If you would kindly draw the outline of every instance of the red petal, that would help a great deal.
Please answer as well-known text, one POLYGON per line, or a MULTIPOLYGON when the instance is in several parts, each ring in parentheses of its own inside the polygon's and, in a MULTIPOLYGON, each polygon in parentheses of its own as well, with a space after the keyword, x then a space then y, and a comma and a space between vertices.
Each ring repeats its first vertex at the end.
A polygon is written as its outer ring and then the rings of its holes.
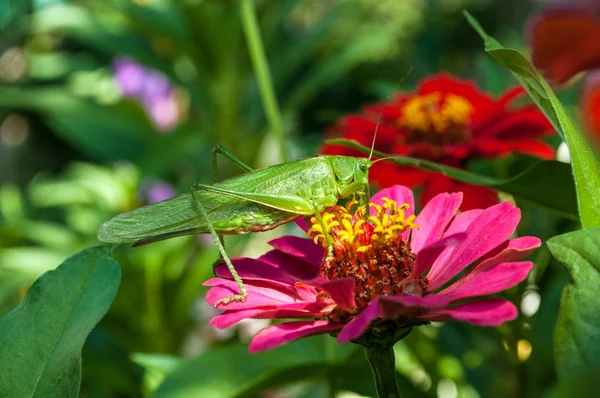
POLYGON ((526 94, 526 91, 524 87, 519 85, 514 87, 510 88, 501 94, 496 105, 500 106, 504 108, 508 106, 510 102, 521 96, 526 94))
POLYGON ((427 173, 418 169, 409 167, 395 165, 385 161, 374 164, 370 171, 370 179, 380 188, 384 188, 399 184, 411 187, 421 183, 427 178, 427 173))
POLYGON ((418 94, 422 95, 436 92, 447 93, 451 93, 466 98, 475 108, 482 107, 486 107, 491 105, 492 101, 485 93, 482 93, 474 82, 466 80, 462 80, 446 73, 441 73, 423 81, 418 90, 418 94))
POLYGON ((582 71, 600 67, 600 19, 592 13, 584 10, 564 10, 560 11, 552 11, 541 14, 532 20, 530 29, 531 35, 532 57, 534 65, 547 73, 550 78, 558 83, 563 83, 575 74, 582 71))
POLYGON ((581 107, 583 119, 590 133, 598 140, 600 140, 600 73, 593 73, 586 81, 586 85, 581 103, 581 107))
POLYGON ((438 194, 444 192, 463 192, 463 201, 459 209, 463 211, 473 209, 484 209, 498 203, 498 196, 495 191, 487 187, 472 185, 453 180, 441 174, 433 174, 425 181, 423 191, 420 200, 422 206, 438 194))
POLYGON ((555 151, 553 147, 543 142, 532 139, 521 139, 519 140, 514 140, 507 143, 511 150, 513 151, 531 155, 547 160, 551 160, 555 158, 555 151))
POLYGON ((526 109, 508 112, 503 112, 495 123, 478 126, 473 126, 475 138, 484 137, 496 137, 500 139, 526 138, 532 138, 554 132, 554 128, 543 113, 536 109, 526 109))

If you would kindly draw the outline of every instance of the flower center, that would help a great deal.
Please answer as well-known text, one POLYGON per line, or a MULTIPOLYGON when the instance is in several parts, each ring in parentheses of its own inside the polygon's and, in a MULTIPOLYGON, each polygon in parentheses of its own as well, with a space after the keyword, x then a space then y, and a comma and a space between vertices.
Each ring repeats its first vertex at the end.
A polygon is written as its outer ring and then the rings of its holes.
MULTIPOLYGON (((411 276, 414 266, 415 256, 410 249, 410 243, 401 236, 407 229, 418 227, 414 222, 415 216, 406 217, 405 211, 410 205, 404 204, 399 206, 394 200, 383 197, 384 205, 370 203, 370 207, 375 209, 376 214, 365 218, 365 208, 359 207, 352 215, 351 208, 358 203, 352 200, 346 207, 335 206, 323 212, 322 215, 325 231, 315 217, 311 218, 312 226, 308 232, 316 242, 327 248, 327 240, 325 234, 329 234, 334 251, 331 255, 325 250, 319 275, 329 280, 339 278, 354 278, 356 282, 355 293, 355 303, 358 311, 364 308, 378 295, 410 295, 422 297, 428 284, 427 279, 422 277, 407 279, 411 276)), ((330 316, 340 319, 351 314, 341 312, 330 316)))
POLYGON ((398 121, 399 126, 407 130, 406 140, 407 144, 425 142, 438 147, 460 143, 470 140, 471 136, 468 126, 474 111, 472 104, 464 97, 453 94, 447 94, 443 96, 439 91, 430 94, 415 96, 401 107, 402 115, 398 121))

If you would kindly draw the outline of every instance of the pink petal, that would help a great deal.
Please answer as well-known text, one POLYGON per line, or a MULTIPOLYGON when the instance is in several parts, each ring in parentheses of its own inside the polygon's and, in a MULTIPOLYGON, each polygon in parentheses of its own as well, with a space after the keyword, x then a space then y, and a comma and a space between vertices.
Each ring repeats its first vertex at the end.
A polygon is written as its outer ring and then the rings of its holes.
POLYGON ((311 239, 307 239, 294 236, 285 236, 270 241, 269 244, 274 248, 280 251, 299 258, 318 267, 320 266, 323 255, 323 247, 314 243, 311 239))
POLYGON ((499 326, 505 322, 515 319, 518 313, 517 309, 514 304, 506 300, 497 298, 478 300, 448 308, 433 310, 419 317, 431 321, 466 321, 476 325, 485 326, 499 326))
POLYGON ((419 276, 429 269, 442 252, 448 247, 456 246, 466 239, 467 235, 464 233, 457 233, 445 237, 421 249, 417 255, 413 271, 412 270, 411 278, 419 276))
POLYGON ((297 280, 311 279, 317 276, 320 268, 300 258, 285 253, 278 250, 272 250, 259 257, 259 261, 268 264, 277 269, 281 268, 283 272, 287 273, 297 280))
POLYGON ((295 224, 305 232, 309 232, 308 231, 310 227, 308 226, 306 221, 304 217, 299 217, 294 220, 295 224))
POLYGON ((323 306, 315 303, 298 303, 296 304, 283 305, 275 307, 266 307, 250 308, 243 310, 227 310, 220 314, 212 318, 209 324, 220 329, 224 329, 230 327, 243 320, 251 318, 256 319, 274 319, 297 318, 313 318, 317 315, 321 315, 323 306))
POLYGON ((503 202, 485 210, 466 228, 467 239, 453 249, 448 259, 439 257, 432 267, 427 277, 430 283, 430 289, 434 290, 442 286, 470 264, 508 239, 515 229, 520 219, 520 210, 509 202, 503 202))
MULTIPOLYGON (((273 284, 279 284, 283 286, 291 287, 301 279, 287 273, 288 263, 279 263, 275 265, 266 263, 262 261, 250 258, 236 258, 231 261, 238 275, 245 281, 256 280, 267 280, 273 284)), ((223 278, 233 279, 231 274, 225 263, 221 263, 215 270, 216 275, 223 278)))
POLYGON ((271 349, 298 339, 304 337, 331 332, 338 330, 342 327, 342 324, 329 322, 331 321, 320 320, 309 322, 304 321, 283 323, 268 327, 259 332, 252 340, 249 346, 249 352, 253 353, 266 350, 271 349))
POLYGON ((428 295, 421 298, 413 296, 381 296, 381 303, 379 307, 379 316, 383 319, 389 319, 394 318, 408 314, 412 312, 414 313, 414 309, 423 308, 427 309, 443 307, 449 304, 450 300, 446 297, 441 295, 428 295))
MULTIPOLYGON (((257 307, 270 307, 284 304, 301 302, 306 300, 301 299, 294 291, 288 291, 282 290, 277 286, 270 286, 264 282, 259 285, 252 283, 247 283, 245 286, 248 292, 248 296, 244 302, 231 302, 227 304, 219 304, 217 308, 225 310, 235 310, 252 308, 257 307)), ((220 300, 240 293, 237 284, 233 281, 220 278, 213 278, 204 283, 205 286, 214 286, 206 293, 206 298, 209 304, 213 306, 220 300)), ((316 301, 316 292, 314 292, 314 300, 310 301, 316 301)))
MULTIPOLYGON (((371 198, 371 202, 381 205, 385 202, 381 198, 386 197, 397 202, 398 205, 407 204, 411 207, 405 210, 406 218, 414 214, 414 198, 412 190, 404 186, 400 185, 397 185, 387 188, 381 190, 371 198)), ((375 211, 372 207, 370 210, 370 215, 375 215, 375 211)))
POLYGON ((352 320, 344 326, 337 337, 337 341, 340 343, 344 343, 357 338, 361 336, 372 322, 379 317, 379 310, 380 296, 378 296, 352 320))
POLYGON ((326 292, 337 305, 343 310, 351 312, 356 310, 355 296, 356 278, 344 278, 329 280, 320 277, 304 282, 310 285, 315 286, 326 292))
POLYGON ((414 229, 411 236, 411 248, 414 253, 418 253, 424 247, 434 242, 440 238, 448 225, 458 210, 462 201, 462 192, 450 194, 444 193, 438 195, 428 202, 420 213, 416 218, 415 222, 420 228, 414 229))
POLYGON ((471 210, 465 211, 456 215, 445 232, 444 236, 452 234, 459 232, 464 232, 483 211, 482 209, 475 209, 471 210))
POLYGON ((480 263, 475 267, 480 268, 486 268, 490 266, 505 262, 517 261, 524 258, 536 249, 541 246, 541 241, 539 238, 531 236, 526 236, 509 240, 500 245, 483 257, 480 263))
MULTIPOLYGON (((460 233, 464 232, 483 211, 484 210, 478 209, 474 209, 472 210, 465 211, 456 215, 443 235, 444 238, 450 236, 460 233)), ((439 254, 433 264, 445 264, 452 254, 457 247, 458 246, 449 246, 439 254)))
POLYGON ((497 293, 507 289, 519 283, 525 279, 533 267, 533 262, 509 262, 495 265, 490 267, 480 268, 474 268, 472 272, 462 278, 439 294, 448 296, 450 300, 455 301, 470 297, 487 295, 497 293))

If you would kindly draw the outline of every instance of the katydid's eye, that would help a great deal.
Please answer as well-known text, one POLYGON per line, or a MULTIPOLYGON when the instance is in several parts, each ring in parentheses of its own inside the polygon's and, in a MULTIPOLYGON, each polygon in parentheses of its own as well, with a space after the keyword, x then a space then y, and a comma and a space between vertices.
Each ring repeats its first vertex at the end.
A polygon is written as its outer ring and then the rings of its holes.
POLYGON ((361 171, 366 172, 368 168, 366 163, 360 163, 359 168, 361 171))

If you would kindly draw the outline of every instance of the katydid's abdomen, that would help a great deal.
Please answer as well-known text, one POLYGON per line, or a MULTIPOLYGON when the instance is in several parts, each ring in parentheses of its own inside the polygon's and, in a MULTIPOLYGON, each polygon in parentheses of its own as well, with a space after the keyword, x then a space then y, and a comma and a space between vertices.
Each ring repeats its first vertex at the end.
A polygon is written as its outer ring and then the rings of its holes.
MULTIPOLYGON (((208 233, 209 229, 206 221, 197 208, 196 203, 190 192, 177 197, 139 208, 116 217, 101 226, 98 235, 98 239, 104 242, 117 243, 124 243, 135 242, 140 245, 174 237, 192 234, 208 233)), ((209 221, 219 234, 240 234, 271 229, 283 223, 294 220, 300 215, 273 209, 266 209, 262 206, 248 201, 243 201, 210 192, 197 192, 198 196, 207 210, 209 221)))
POLYGON ((335 204, 340 195, 340 186, 354 182, 354 163, 359 159, 322 155, 253 171, 209 186, 202 186, 194 191, 196 198, 190 192, 168 200, 142 207, 120 215, 101 225, 98 234, 98 239, 103 242, 144 244, 183 235, 205 233, 209 232, 208 222, 218 234, 241 234, 272 229, 284 223, 290 222, 298 217, 313 214, 316 209, 335 204), (199 211, 197 201, 201 203, 207 215, 207 219, 199 211), (353 170, 344 170, 351 166, 353 170))

